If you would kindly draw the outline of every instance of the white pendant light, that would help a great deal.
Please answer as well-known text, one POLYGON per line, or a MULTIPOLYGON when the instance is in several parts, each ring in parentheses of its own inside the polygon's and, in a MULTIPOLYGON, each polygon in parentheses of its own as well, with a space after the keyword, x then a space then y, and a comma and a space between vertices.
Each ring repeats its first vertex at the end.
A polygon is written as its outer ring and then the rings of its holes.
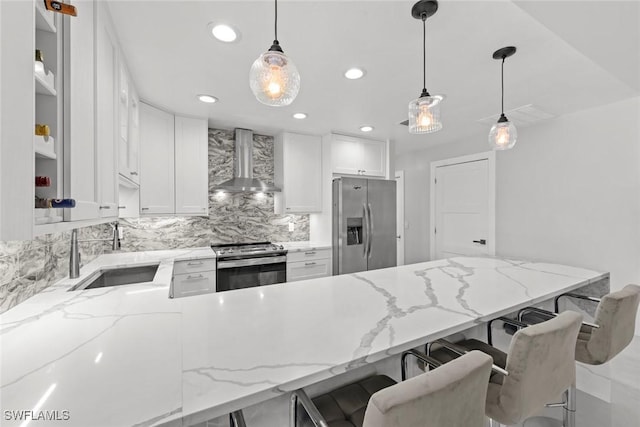
POLYGON ((510 149, 515 145, 517 138, 517 129, 507 118, 504 113, 504 63, 506 58, 511 56, 516 53, 516 48, 512 46, 508 46, 500 49, 493 53, 493 58, 502 61, 501 66, 501 88, 502 100, 501 115, 497 123, 492 126, 488 138, 489 143, 493 150, 505 150, 510 149))
POLYGON ((434 0, 421 0, 414 5, 412 9, 412 16, 417 19, 421 19, 423 24, 423 88, 420 97, 410 102, 408 110, 408 121, 409 133, 416 134, 432 133, 441 130, 443 126, 440 117, 440 105, 445 96, 439 95, 430 95, 426 88, 426 19, 436 13, 438 6, 438 2, 434 0))
POLYGON ((266 105, 279 107, 291 104, 298 94, 300 87, 300 76, 295 65, 284 53, 280 46, 277 36, 277 0, 275 0, 275 38, 272 45, 269 50, 261 55, 253 64, 250 71, 250 86, 258 101, 266 105))

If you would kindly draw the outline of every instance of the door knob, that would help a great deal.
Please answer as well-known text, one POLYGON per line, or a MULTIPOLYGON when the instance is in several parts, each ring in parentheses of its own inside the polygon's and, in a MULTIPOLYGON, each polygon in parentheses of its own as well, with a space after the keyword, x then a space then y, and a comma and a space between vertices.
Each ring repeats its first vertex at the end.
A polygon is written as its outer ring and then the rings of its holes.
POLYGON ((397 235, 396 237, 397 239, 401 239, 401 235, 397 235))
POLYGON ((486 241, 485 239, 482 239, 478 240, 473 240, 473 243, 477 243, 482 245, 486 245, 486 241))

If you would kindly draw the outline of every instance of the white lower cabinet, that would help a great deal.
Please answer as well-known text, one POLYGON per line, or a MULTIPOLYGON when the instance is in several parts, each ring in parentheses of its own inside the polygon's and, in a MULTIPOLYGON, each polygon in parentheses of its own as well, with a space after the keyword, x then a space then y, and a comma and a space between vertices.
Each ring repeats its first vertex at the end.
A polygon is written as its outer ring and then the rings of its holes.
POLYGON ((140 110, 140 210, 142 215, 174 214, 187 215, 208 215, 208 131, 207 120, 176 116, 141 102, 140 110))
POLYGON ((287 253, 287 282, 297 281, 330 276, 332 271, 331 266, 331 249, 311 249, 306 251, 293 252, 287 253))
POLYGON ((173 297, 176 298, 206 293, 215 292, 216 288, 216 266, 215 259, 204 259, 202 260, 178 261, 174 262, 173 287, 173 297))

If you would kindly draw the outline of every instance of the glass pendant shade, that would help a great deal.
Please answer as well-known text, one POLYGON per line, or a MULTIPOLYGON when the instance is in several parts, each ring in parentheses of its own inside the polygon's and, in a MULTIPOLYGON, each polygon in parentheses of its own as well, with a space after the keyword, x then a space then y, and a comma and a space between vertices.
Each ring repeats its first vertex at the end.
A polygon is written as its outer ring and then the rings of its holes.
POLYGON ((259 102, 269 106, 283 106, 290 105, 298 94, 300 87, 300 76, 294 63, 281 52, 273 50, 270 50, 262 54, 253 64, 250 71, 250 86, 255 96, 259 102))
POLYGON ((440 117, 440 104, 443 99, 442 96, 437 95, 435 96, 423 96, 410 102, 408 112, 409 120, 408 125, 410 134, 419 134, 432 133, 441 130, 443 126, 440 117))
POLYGON ((490 131, 488 139, 491 146, 494 150, 502 150, 511 149, 515 145, 517 137, 517 130, 513 123, 507 120, 508 121, 500 121, 493 125, 490 131))

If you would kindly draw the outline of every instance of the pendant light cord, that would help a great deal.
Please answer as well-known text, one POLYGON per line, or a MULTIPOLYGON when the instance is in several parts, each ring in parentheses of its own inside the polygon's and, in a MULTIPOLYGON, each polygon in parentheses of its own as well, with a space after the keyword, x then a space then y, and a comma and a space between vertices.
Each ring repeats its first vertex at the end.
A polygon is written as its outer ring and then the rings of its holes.
POLYGON ((501 114, 504 115, 504 67, 505 57, 504 55, 502 59, 501 70, 501 114))
POLYGON ((277 31, 278 12, 277 4, 277 0, 275 0, 275 19, 274 30, 275 38, 276 42, 278 40, 277 31))
POLYGON ((426 92, 426 21, 427 17, 426 13, 422 13, 421 17, 423 22, 423 92, 426 92))

